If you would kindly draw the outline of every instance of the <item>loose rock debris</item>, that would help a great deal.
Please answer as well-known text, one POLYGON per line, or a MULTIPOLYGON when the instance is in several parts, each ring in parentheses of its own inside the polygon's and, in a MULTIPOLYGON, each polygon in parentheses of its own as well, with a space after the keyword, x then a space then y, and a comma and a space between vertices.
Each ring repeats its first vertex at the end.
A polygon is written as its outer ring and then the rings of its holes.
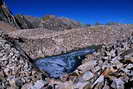
POLYGON ((133 89, 133 60, 132 62, 133 56, 133 35, 132 35, 127 39, 121 40, 114 43, 113 44, 103 45, 102 48, 93 54, 92 55, 88 55, 81 65, 72 73, 67 75, 67 81, 58 81, 54 80, 54 84, 56 85, 57 89, 133 89), (75 73, 78 75, 72 76, 76 78, 77 79, 71 78, 73 73, 74 75, 75 73))
POLYGON ((7 41, 7 36, 2 33, 0 33, 0 89, 133 89, 133 39, 133 35, 129 36, 129 38, 127 39, 121 40, 116 42, 112 44, 105 44, 97 51, 92 54, 87 55, 86 57, 82 62, 82 63, 74 72, 66 74, 58 79, 55 79, 44 76, 41 72, 34 69, 33 64, 29 62, 27 57, 23 57, 21 53, 18 49, 15 48, 13 43, 8 40, 7 41))

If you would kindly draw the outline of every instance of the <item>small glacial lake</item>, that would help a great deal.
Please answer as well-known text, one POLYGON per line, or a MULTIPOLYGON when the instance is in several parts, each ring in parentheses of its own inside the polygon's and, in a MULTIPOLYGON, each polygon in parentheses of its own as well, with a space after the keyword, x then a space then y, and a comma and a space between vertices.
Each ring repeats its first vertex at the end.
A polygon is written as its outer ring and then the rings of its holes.
POLYGON ((82 49, 77 51, 69 52, 71 53, 62 54, 57 56, 53 56, 39 59, 36 61, 35 62, 36 67, 37 67, 42 71, 44 71, 48 73, 49 75, 49 77, 54 78, 58 78, 68 73, 70 73, 74 71, 80 64, 81 66, 82 60, 84 60, 86 55, 89 54, 91 54, 95 52, 97 50, 90 48, 85 48, 87 49, 82 49))

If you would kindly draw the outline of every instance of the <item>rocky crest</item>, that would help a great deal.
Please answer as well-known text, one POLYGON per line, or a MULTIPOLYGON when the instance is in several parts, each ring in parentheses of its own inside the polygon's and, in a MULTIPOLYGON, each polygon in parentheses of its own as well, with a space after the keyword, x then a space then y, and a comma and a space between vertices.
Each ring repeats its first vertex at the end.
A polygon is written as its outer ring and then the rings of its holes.
POLYGON ((19 28, 19 26, 16 21, 15 18, 12 14, 12 13, 9 9, 9 7, 8 9, 4 1, 5 0, 0 0, 0 21, 4 21, 4 22, 8 23, 17 28, 19 28))
POLYGON ((19 25, 21 29, 27 29, 38 28, 42 27, 41 24, 41 19, 36 17, 23 15, 16 15, 15 17, 17 22, 19 25))
POLYGON ((18 21, 19 26, 23 29, 27 29, 38 28, 43 28, 51 30, 62 31, 66 29, 69 29, 81 27, 81 24, 79 22, 75 21, 72 20, 67 18, 59 17, 52 15, 50 15, 40 18, 30 16, 22 15, 17 15, 15 16, 17 23, 18 21))
POLYGON ((43 22, 42 20, 43 26, 43 27, 47 29, 51 29, 52 30, 53 29, 59 31, 57 30, 61 30, 68 29, 77 28, 81 27, 81 24, 79 22, 69 19, 70 18, 58 17, 53 15, 50 15, 43 17, 43 22))

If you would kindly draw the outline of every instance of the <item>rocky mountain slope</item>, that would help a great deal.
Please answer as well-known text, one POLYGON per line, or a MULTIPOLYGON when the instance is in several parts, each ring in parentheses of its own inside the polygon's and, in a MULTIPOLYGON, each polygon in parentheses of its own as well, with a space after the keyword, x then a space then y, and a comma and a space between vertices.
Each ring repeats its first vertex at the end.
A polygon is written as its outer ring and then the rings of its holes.
POLYGON ((3 21, 12 25, 15 27, 19 28, 19 27, 16 21, 14 15, 13 17, 12 13, 6 5, 4 1, 5 0, 0 0, 0 21, 3 21))
POLYGON ((30 16, 22 15, 17 15, 15 16, 17 23, 18 21, 19 26, 23 29, 27 29, 38 28, 43 28, 51 30, 61 31, 62 30, 76 28, 81 27, 81 24, 79 22, 72 20, 68 18, 65 18, 52 15, 48 15, 44 17, 40 18, 30 16))
POLYGON ((46 29, 60 31, 60 30, 69 29, 81 27, 81 26, 80 22, 72 20, 68 18, 60 17, 52 15, 49 15, 41 18, 37 17, 22 15, 16 15, 15 17, 6 5, 4 1, 5 0, 0 0, 0 21, 2 21, 8 23, 17 28, 25 29, 40 28, 44 28, 46 29))

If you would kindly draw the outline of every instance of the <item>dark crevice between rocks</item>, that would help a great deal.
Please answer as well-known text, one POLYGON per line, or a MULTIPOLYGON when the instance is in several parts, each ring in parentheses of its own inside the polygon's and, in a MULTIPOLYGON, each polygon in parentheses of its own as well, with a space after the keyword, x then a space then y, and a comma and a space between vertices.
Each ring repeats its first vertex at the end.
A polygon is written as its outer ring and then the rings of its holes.
POLYGON ((125 88, 126 89, 132 89, 133 87, 133 81, 128 81, 128 82, 124 84, 125 88))

